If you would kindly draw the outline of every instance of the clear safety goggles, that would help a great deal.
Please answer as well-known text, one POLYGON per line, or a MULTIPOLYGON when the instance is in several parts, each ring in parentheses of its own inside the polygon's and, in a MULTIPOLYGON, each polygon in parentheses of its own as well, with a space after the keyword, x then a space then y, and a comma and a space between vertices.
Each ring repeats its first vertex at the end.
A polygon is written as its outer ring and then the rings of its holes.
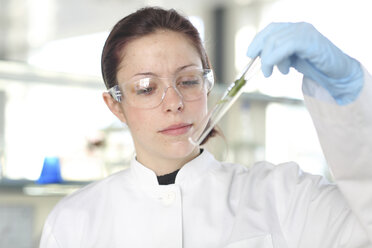
POLYGON ((143 78, 135 79, 129 82, 120 83, 116 85, 108 90, 109 94, 118 102, 124 101, 128 104, 132 106, 145 109, 154 108, 160 105, 165 97, 167 90, 172 87, 184 101, 192 101, 200 99, 202 96, 210 91, 214 84, 214 80, 213 71, 210 69, 192 69, 188 70, 184 70, 178 73, 173 77, 162 77, 150 76, 143 78), (167 84, 171 79, 172 85, 167 84))

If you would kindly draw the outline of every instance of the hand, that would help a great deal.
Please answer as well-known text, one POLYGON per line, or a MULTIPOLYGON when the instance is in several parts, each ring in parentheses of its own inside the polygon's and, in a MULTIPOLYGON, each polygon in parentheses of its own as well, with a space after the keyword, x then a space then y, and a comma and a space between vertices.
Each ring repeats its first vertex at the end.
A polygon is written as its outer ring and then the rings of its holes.
POLYGON ((258 34, 248 48, 247 55, 252 58, 257 56, 261 56, 262 69, 264 76, 269 77, 272 73, 274 64, 283 74, 287 74, 290 67, 293 67, 307 77, 316 82, 326 89, 340 105, 348 104, 356 99, 362 89, 363 83, 363 71, 359 62, 345 54, 314 28, 311 24, 305 23, 272 23, 258 34))

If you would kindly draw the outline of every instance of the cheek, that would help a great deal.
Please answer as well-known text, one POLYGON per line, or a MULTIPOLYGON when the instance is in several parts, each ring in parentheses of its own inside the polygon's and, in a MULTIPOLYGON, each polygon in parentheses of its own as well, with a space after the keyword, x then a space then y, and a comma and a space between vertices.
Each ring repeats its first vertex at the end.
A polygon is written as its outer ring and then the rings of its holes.
POLYGON ((131 111, 125 111, 127 122, 129 127, 130 126, 134 126, 139 122, 141 122, 142 116, 139 112, 131 111))
POLYGON ((207 96, 205 96, 193 103, 192 109, 193 107, 193 112, 198 114, 199 115, 204 116, 206 115, 208 110, 207 101, 207 96))
POLYGON ((133 121, 131 126, 129 126, 132 131, 138 133, 144 133, 142 134, 148 133, 153 131, 153 125, 155 120, 153 118, 149 118, 149 116, 143 116, 139 115, 135 120, 136 121, 133 121))
POLYGON ((129 127, 132 132, 144 131, 148 129, 152 122, 151 120, 153 120, 153 116, 148 111, 140 109, 135 109, 130 107, 126 107, 124 110, 128 127, 129 127))

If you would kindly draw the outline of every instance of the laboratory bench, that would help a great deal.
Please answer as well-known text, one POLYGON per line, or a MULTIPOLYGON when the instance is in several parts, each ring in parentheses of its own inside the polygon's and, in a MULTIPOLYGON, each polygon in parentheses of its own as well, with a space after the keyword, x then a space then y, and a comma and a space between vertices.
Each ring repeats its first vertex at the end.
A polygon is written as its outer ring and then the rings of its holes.
POLYGON ((30 180, 18 180, 0 179, 0 232, 1 236, 0 243, 0 247, 7 247, 11 248, 16 247, 34 248, 38 247, 41 234, 44 223, 48 215, 55 205, 65 196, 90 183, 91 182, 83 182, 69 181, 58 184, 38 184, 30 180))

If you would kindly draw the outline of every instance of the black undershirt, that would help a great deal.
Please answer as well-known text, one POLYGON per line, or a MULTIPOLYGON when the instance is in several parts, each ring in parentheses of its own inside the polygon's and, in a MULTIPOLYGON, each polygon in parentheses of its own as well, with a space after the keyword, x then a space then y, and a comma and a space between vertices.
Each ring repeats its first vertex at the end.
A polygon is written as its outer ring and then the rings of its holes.
MULTIPOLYGON (((159 185, 165 185, 174 184, 175 182, 176 176, 180 169, 177 170, 171 173, 159 176, 157 176, 157 178, 159 185)), ((200 149, 200 153, 199 156, 203 151, 203 149, 200 149)))
POLYGON ((159 185, 165 185, 174 184, 175 182, 176 176, 179 171, 179 169, 171 173, 159 176, 157 176, 158 181, 159 185))

